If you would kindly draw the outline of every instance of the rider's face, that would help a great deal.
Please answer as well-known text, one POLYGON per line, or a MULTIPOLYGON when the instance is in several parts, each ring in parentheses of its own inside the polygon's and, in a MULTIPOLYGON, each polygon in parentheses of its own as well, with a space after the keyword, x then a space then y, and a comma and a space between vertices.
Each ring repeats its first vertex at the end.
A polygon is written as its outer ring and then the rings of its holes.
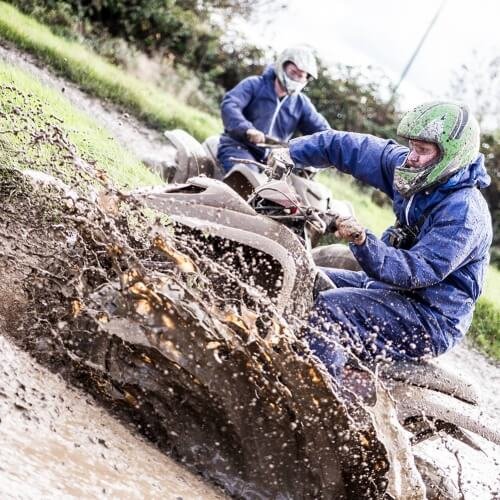
POLYGON ((409 145, 410 151, 406 161, 406 166, 412 168, 422 168, 431 165, 439 157, 440 153, 439 147, 434 143, 415 140, 410 140, 409 145))
POLYGON ((308 73, 299 69, 293 62, 289 62, 284 65, 284 70, 288 77, 297 82, 304 83, 308 81, 308 73))

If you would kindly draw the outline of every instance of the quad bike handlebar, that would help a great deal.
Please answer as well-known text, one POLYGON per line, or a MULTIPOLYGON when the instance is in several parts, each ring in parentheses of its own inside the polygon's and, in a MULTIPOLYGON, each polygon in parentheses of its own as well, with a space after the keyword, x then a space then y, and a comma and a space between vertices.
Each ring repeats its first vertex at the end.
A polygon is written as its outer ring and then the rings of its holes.
POLYGON ((265 135, 265 142, 256 144, 256 146, 268 149, 288 147, 288 142, 280 140, 268 135, 265 135))
MULTIPOLYGON (((269 166, 254 160, 232 157, 229 159, 238 163, 254 165, 266 174, 269 180, 265 187, 260 188, 249 200, 251 205, 256 196, 262 196, 264 191, 272 191, 279 194, 294 206, 283 206, 280 214, 272 214, 266 213, 266 215, 277 220, 283 221, 292 219, 296 221, 301 219, 310 224, 321 234, 336 231, 336 221, 341 215, 331 210, 320 210, 310 206, 305 206, 299 203, 288 193, 285 185, 275 184, 272 186, 267 185, 273 181, 281 181, 286 182, 286 178, 293 172, 294 166, 279 162, 276 162, 273 166, 269 166)), ((258 210, 258 206, 253 207, 258 210)))

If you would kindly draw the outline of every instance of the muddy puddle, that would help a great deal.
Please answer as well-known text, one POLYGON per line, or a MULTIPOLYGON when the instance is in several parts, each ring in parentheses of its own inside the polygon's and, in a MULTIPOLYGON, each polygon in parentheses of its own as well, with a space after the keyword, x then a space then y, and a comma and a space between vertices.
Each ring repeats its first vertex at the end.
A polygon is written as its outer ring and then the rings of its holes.
POLYGON ((0 372, 0 490, 2 498, 125 498, 208 499, 213 500, 226 498, 224 494, 218 491, 182 466, 175 463, 136 433, 134 429, 126 427, 98 406, 91 397, 69 386, 59 377, 39 365, 26 353, 21 351, 5 338, 0 336, 0 357, 2 361, 0 372))

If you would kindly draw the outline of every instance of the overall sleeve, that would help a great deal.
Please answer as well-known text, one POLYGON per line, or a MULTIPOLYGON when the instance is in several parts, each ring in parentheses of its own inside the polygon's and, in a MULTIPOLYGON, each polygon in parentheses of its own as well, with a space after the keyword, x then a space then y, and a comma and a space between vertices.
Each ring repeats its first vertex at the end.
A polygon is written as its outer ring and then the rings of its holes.
POLYGON ((225 130, 229 135, 238 140, 244 140, 247 129, 255 127, 252 123, 244 117, 243 111, 251 101, 255 94, 256 89, 258 85, 258 77, 248 77, 242 81, 231 90, 224 95, 221 105, 221 115, 225 130))
POLYGON ((350 245, 351 249, 364 271, 372 278, 405 290, 409 290, 427 287, 439 283, 452 273, 470 260, 476 248, 486 236, 485 229, 488 225, 478 213, 461 203, 452 202, 437 210, 437 214, 433 214, 422 229, 422 238, 409 250, 397 249, 386 244, 369 232, 365 242, 362 246, 350 245))
POLYGON ((393 180, 395 167, 403 163, 408 153, 408 149, 390 140, 381 139, 370 135, 330 130, 319 132, 311 136, 301 137, 290 142, 290 150, 291 158, 297 166, 328 167, 334 165, 338 170, 350 174, 356 178, 384 192, 392 198, 393 194, 393 180))
POLYGON ((328 122, 325 117, 318 112, 312 102, 304 95, 304 108, 300 120, 298 124, 298 129, 302 134, 307 135, 322 131, 329 130, 330 126, 328 122))

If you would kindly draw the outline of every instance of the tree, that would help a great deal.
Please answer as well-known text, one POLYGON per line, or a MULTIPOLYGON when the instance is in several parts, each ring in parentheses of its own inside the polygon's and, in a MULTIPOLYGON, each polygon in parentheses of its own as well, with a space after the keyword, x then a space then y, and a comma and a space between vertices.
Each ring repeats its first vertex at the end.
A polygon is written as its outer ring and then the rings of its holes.
POLYGON ((453 99, 462 101, 467 103, 478 120, 482 128, 486 130, 495 130, 500 128, 500 95, 498 91, 500 87, 500 56, 496 56, 491 59, 480 55, 477 51, 474 51, 470 62, 462 64, 454 73, 451 84, 450 95, 453 99))

